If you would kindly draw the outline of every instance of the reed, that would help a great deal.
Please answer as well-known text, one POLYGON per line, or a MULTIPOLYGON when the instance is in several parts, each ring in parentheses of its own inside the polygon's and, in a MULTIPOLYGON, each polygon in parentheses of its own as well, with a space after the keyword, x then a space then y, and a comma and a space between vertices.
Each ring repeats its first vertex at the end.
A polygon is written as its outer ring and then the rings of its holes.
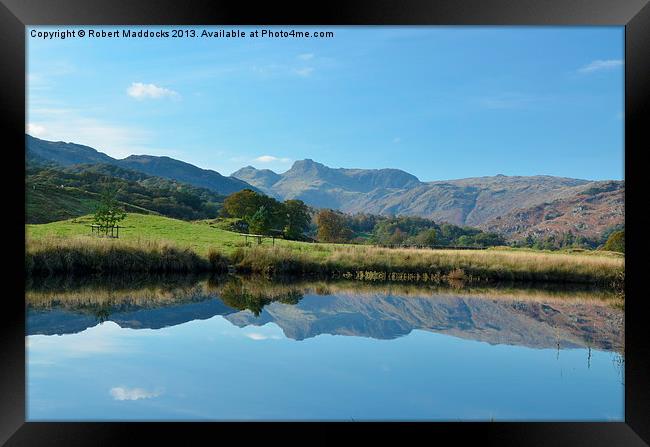
POLYGON ((562 253, 545 253, 490 250, 476 251, 444 250, 392 249, 347 246, 334 248, 323 255, 307 251, 297 251, 285 247, 237 249, 231 259, 238 271, 268 275, 286 274, 291 275, 314 275, 330 277, 353 278, 362 280, 434 282, 460 280, 473 282, 482 281, 550 282, 563 283, 592 283, 615 288, 622 287, 624 280, 624 258, 562 253))
POLYGON ((218 245, 208 248, 202 256, 190 248, 167 242, 142 239, 128 240, 101 239, 78 236, 74 237, 42 237, 27 241, 25 262, 27 274, 96 273, 107 274, 137 272, 195 272, 210 271, 223 274, 231 268, 240 273, 260 274, 268 277, 281 276, 355 279, 366 281, 392 281, 434 283, 460 281, 472 283, 491 282, 566 283, 594 284, 618 290, 623 290, 625 271, 624 258, 620 257, 575 253, 557 253, 509 250, 453 250, 391 249, 363 246, 347 246, 331 245, 322 250, 301 247, 271 246, 237 247, 227 257, 218 245))
POLYGON ((101 273, 106 274, 139 272, 152 273, 208 271, 211 267, 209 261, 187 248, 178 247, 168 242, 147 240, 137 241, 123 241, 111 239, 96 239, 85 237, 60 238, 48 237, 26 242, 25 266, 27 274, 58 274, 101 273))

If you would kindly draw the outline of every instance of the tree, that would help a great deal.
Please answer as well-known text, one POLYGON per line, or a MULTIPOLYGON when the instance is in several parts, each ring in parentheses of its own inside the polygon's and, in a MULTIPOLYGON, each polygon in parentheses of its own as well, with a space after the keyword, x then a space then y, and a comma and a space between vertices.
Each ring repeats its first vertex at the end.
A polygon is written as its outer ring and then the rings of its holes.
MULTIPOLYGON (((223 206, 223 216, 239 218, 246 220, 249 224, 254 215, 259 212, 260 208, 265 207, 264 215, 266 228, 280 229, 285 226, 286 218, 283 204, 271 197, 256 192, 249 189, 246 189, 232 194, 225 199, 223 206)), ((260 216, 254 218, 259 222, 260 216)))
POLYGON ((456 244, 461 247, 473 245, 474 241, 470 236, 466 235, 462 235, 456 240, 456 244))
POLYGON ((346 224, 346 220, 344 216, 331 210, 321 210, 316 216, 317 232, 317 236, 320 241, 327 242, 346 242, 352 237, 352 232, 346 224))
POLYGON ((564 233, 563 238, 561 242, 561 246, 564 248, 565 247, 570 247, 574 245, 574 244, 579 245, 577 244, 577 240, 571 231, 567 231, 569 232, 564 233))
POLYGON ((529 234, 526 237, 525 242, 525 246, 532 248, 535 245, 536 241, 535 237, 533 235, 529 234))
POLYGON ((461 228, 451 224, 445 223, 440 226, 440 238, 447 244, 453 244, 455 240, 464 235, 461 228))
POLYGON ((388 239, 388 244, 391 245, 400 245, 404 243, 407 238, 408 237, 406 233, 399 228, 396 228, 393 233, 388 239))
POLYGON ((248 224, 250 232, 256 234, 265 234, 269 232, 270 226, 270 214, 266 206, 261 206, 252 216, 247 219, 248 224))
POLYGON ((486 247, 491 246, 499 246, 506 245, 505 239, 500 235, 496 233, 488 233, 482 232, 474 236, 474 243, 480 246, 486 247))
POLYGON ((286 223, 284 227, 284 234, 287 239, 297 239, 308 229, 311 219, 308 206, 302 200, 286 200, 283 205, 286 218, 286 223))
POLYGON ((223 205, 223 213, 230 217, 245 218, 249 218, 258 211, 263 204, 263 196, 249 189, 245 189, 232 194, 225 199, 223 205))
POLYGON ((94 224, 98 225, 106 232, 126 217, 126 212, 120 207, 116 197, 117 197, 117 190, 106 186, 101 193, 100 197, 100 201, 96 209, 93 219, 94 224))
POLYGON ((625 253, 625 239, 624 230, 620 230, 622 231, 617 231, 611 234, 608 238, 604 246, 603 245, 603 250, 614 251, 622 253, 625 253))
POLYGON ((436 233, 435 229, 429 229, 419 232, 413 239, 413 243, 416 245, 420 245, 431 246, 436 244, 436 233))

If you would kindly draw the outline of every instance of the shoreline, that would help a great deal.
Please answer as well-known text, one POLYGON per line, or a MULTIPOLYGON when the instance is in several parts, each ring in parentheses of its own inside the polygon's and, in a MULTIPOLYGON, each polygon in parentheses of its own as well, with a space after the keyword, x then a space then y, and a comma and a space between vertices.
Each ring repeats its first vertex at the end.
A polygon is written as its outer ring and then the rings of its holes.
POLYGON ((205 256, 187 247, 181 247, 162 241, 140 241, 102 240, 86 238, 67 238, 69 239, 31 240, 26 244, 25 267, 27 276, 80 274, 183 273, 219 273, 257 274, 269 277, 288 277, 298 279, 344 279, 368 282, 390 282, 435 284, 459 281, 475 284, 501 282, 553 284, 590 284, 614 290, 622 290, 625 276, 624 259, 595 255, 499 250, 466 251, 462 250, 391 249, 363 246, 333 247, 326 250, 308 251, 283 247, 238 247, 227 255, 217 247, 211 247, 205 256))

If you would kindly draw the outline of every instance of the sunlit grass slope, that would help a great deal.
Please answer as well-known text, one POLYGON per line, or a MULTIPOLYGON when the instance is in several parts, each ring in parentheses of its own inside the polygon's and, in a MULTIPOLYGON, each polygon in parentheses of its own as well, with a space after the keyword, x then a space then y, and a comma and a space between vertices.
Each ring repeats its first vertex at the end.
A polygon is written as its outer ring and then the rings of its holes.
MULTIPOLYGON (((244 245, 244 239, 240 234, 220 229, 206 221, 190 222, 159 216, 130 213, 125 220, 120 223, 120 227, 119 241, 128 242, 168 242, 183 248, 190 248, 200 255, 206 256, 210 248, 219 249, 223 254, 228 255, 237 247, 244 245)), ((34 244, 47 239, 51 241, 62 241, 75 237, 87 237, 90 243, 97 238, 92 236, 90 231, 91 217, 85 216, 80 218, 35 225, 26 225, 27 240, 28 248, 31 240, 34 244)), ((317 244, 280 240, 276 239, 276 245, 281 246, 312 248, 317 244)), ((265 238, 261 244, 269 247, 272 243, 270 238, 265 238)))

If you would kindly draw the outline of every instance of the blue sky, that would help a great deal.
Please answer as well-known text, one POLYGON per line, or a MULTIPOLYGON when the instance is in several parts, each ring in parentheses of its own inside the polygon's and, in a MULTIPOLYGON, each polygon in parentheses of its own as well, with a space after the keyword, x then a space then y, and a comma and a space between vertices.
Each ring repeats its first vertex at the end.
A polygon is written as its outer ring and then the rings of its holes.
MULTIPOLYGON (((332 167, 404 169, 424 181, 490 175, 553 175, 591 179, 623 179, 624 164, 624 27, 342 27, 322 28, 287 27, 301 31, 332 30, 334 38, 90 38, 44 39, 30 36, 32 30, 43 31, 91 29, 115 30, 123 27, 33 27, 27 29, 27 132, 39 138, 84 143, 119 159, 132 154, 168 155, 227 175, 246 165, 285 172, 295 160, 310 158, 332 167)), ((234 28, 191 26, 197 32, 234 28)), ((281 28, 237 27, 242 31, 281 28)))

